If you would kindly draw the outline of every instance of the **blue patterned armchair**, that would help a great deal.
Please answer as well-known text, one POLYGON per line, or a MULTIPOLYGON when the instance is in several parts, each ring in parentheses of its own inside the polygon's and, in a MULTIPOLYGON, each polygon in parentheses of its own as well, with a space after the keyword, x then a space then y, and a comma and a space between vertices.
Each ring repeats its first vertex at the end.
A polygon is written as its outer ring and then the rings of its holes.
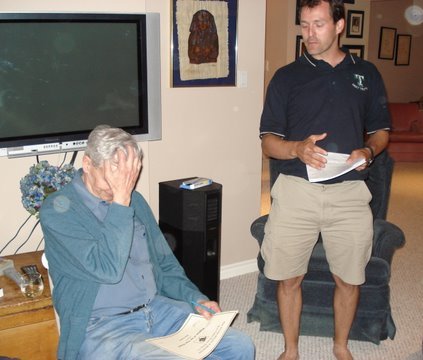
MULTIPOLYGON (((386 221, 386 217, 393 169, 393 160, 385 150, 375 160, 369 170, 369 176, 366 182, 372 194, 373 198, 370 204, 374 217, 374 234, 372 256, 366 268, 366 281, 361 287, 360 300, 355 320, 350 333, 350 339, 368 341, 378 344, 387 337, 394 339, 396 328, 391 314, 390 301, 390 289, 389 284, 392 258, 396 249, 404 245, 405 239, 402 230, 395 225, 386 221)), ((303 296, 303 308, 301 320, 301 335, 333 337, 333 293, 335 285, 327 263, 322 242, 318 241, 312 253, 307 273, 302 284, 303 296)), ((259 252, 257 259, 259 271, 257 288, 254 303, 247 315, 248 322, 257 321, 261 324, 259 330, 281 332, 276 297, 277 282, 266 278, 263 273, 264 261, 259 252)), ((261 246, 264 235, 264 226, 267 220, 267 214, 254 221, 251 227, 251 233, 261 246)), ((274 160, 270 159, 270 181, 272 185, 278 176, 274 168, 274 160)))

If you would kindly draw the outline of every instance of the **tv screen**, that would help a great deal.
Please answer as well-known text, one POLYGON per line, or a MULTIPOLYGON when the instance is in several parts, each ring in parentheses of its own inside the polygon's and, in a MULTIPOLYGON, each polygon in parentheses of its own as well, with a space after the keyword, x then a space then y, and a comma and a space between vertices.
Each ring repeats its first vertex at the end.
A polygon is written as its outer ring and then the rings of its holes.
POLYGON ((160 138, 160 81, 159 28, 157 16, 152 20, 145 14, 40 14, 0 14, 0 156, 23 156, 49 152, 71 151, 84 148, 86 139, 90 131, 99 124, 106 124, 124 129, 141 140, 151 140, 160 138))

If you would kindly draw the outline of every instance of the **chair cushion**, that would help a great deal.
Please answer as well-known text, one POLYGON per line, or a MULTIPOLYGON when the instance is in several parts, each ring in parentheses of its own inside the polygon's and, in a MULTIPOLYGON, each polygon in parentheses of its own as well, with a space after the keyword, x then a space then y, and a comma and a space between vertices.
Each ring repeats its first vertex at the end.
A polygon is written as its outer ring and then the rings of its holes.
POLYGON ((393 131, 409 131, 411 122, 422 117, 423 114, 419 112, 418 104, 414 103, 389 103, 388 105, 390 112, 392 120, 392 125, 393 131))
POLYGON ((411 131, 423 134, 423 119, 416 119, 418 120, 414 120, 411 124, 411 131))
POLYGON ((422 132, 412 131, 399 131, 395 132, 391 132, 389 139, 390 142, 407 142, 418 143, 423 142, 423 130, 422 132))

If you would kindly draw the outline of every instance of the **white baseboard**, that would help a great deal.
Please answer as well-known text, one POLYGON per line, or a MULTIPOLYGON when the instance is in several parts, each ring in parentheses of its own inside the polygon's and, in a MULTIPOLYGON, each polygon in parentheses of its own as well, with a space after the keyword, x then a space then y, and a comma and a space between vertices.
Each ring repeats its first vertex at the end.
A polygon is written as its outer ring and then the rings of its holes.
POLYGON ((250 259, 252 260, 248 260, 220 267, 220 279, 222 280, 237 276, 243 275, 249 273, 258 271, 257 263, 257 259, 250 259))

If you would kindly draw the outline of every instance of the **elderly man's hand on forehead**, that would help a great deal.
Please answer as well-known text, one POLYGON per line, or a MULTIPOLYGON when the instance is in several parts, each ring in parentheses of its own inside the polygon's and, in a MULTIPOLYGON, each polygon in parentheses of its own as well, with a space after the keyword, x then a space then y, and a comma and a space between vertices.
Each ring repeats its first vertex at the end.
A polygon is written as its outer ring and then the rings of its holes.
POLYGON ((113 202, 115 202, 125 206, 129 206, 132 192, 134 189, 140 173, 141 165, 141 161, 135 149, 131 146, 127 146, 126 149, 127 155, 123 150, 118 150, 114 158, 114 159, 104 161, 105 178, 109 185, 113 193, 113 202))

